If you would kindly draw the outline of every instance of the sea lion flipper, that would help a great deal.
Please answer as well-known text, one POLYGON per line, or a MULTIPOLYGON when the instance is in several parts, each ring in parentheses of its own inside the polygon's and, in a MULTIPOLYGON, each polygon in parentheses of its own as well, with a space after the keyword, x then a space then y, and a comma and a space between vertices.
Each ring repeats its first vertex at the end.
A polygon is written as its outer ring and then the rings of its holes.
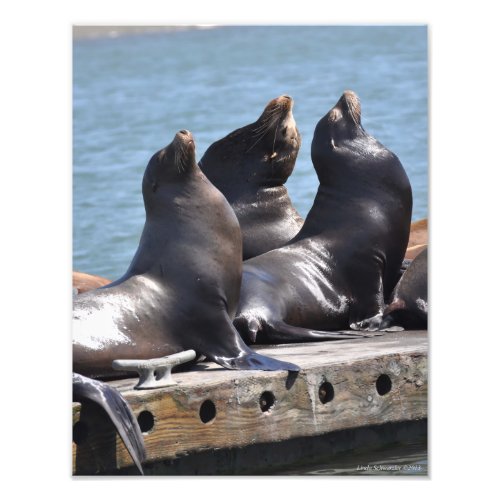
POLYGON ((335 340, 362 338, 372 336, 361 332, 335 331, 326 331, 310 329, 294 326, 281 321, 267 322, 264 327, 265 335, 267 341, 272 343, 303 342, 312 341, 335 340))
POLYGON ((91 401, 97 404, 104 409, 112 421, 138 469, 143 476, 144 474, 141 463, 145 460, 146 456, 145 446, 141 430, 138 423, 127 402, 116 389, 102 382, 83 376, 79 374, 73 373, 73 400, 81 402, 87 401, 91 401))
POLYGON ((209 359, 226 368, 236 370, 256 370, 275 371, 284 370, 293 372, 297 372, 301 369, 297 365, 272 358, 255 352, 246 345, 239 333, 232 323, 227 313, 225 316, 226 321, 224 329, 220 324, 218 330, 223 336, 224 341, 220 341, 216 343, 212 343, 203 350, 203 354, 209 359))
POLYGON ((365 331, 372 332, 379 331, 381 327, 382 321, 382 314, 377 314, 377 315, 358 321, 354 322, 350 324, 350 328, 357 331, 365 331))
POLYGON ((300 367, 292 363, 286 362, 259 354, 249 349, 245 352, 241 353, 238 357, 228 358, 214 357, 214 361, 226 368, 237 370, 253 370, 276 371, 283 370, 291 372, 296 372, 300 371, 300 367))
POLYGON ((388 332, 398 332, 403 331, 406 329, 404 327, 397 325, 385 325, 383 323, 379 329, 379 331, 388 332))

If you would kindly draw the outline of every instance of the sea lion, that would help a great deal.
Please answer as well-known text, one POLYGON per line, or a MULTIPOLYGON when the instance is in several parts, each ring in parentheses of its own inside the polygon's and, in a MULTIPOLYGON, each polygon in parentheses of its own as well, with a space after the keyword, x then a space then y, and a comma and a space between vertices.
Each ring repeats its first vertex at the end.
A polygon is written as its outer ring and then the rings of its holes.
POLYGON ((102 277, 79 272, 77 271, 73 271, 72 278, 72 284, 73 288, 76 292, 76 294, 83 293, 90 290, 104 286, 112 282, 111 280, 102 277))
POLYGON ((426 244, 419 244, 421 245, 408 246, 408 247, 405 254, 405 259, 412 260, 416 258, 420 253, 426 249, 428 245, 426 244))
POLYGON ((154 154, 147 167, 143 178, 142 189, 146 213, 146 219, 139 246, 127 272, 121 278, 106 286, 75 297, 73 320, 73 368, 75 372, 94 377, 117 376, 111 366, 114 359, 143 359, 160 357, 191 349, 224 367, 232 369, 285 370, 298 371, 298 366, 257 354, 246 346, 232 324, 238 301, 241 278, 241 234, 236 216, 225 198, 208 180, 196 164, 194 139, 190 131, 180 130, 170 145, 154 154))
POLYGON ((428 271, 427 248, 425 248, 411 263, 396 286, 391 296, 389 303, 384 311, 383 324, 383 328, 395 325, 404 327, 406 329, 427 329, 428 303, 427 280, 428 271))
POLYGON ((418 245, 428 244, 428 220, 429 219, 425 218, 411 223, 410 230, 410 234, 408 244, 408 248, 418 245))
POLYGON ((412 195, 409 180, 397 156, 366 132, 361 125, 361 111, 359 99, 353 91, 345 91, 337 104, 317 123, 311 148, 311 156, 320 184, 314 203, 300 232, 289 244, 244 262, 241 296, 235 324, 247 343, 288 342, 342 338, 339 334, 330 331, 348 329, 377 331, 381 321, 384 304, 384 296, 389 294, 397 280, 408 240, 412 205, 412 195))
POLYGON ((428 243, 428 222, 427 218, 426 218, 413 222, 410 227, 410 233, 408 245, 405 255, 405 259, 413 259, 427 247, 428 243))
POLYGON ((88 378, 73 372, 73 401, 82 403, 84 405, 90 402, 90 404, 96 404, 105 410, 113 423, 130 455, 142 475, 143 473, 142 464, 146 457, 145 445, 140 427, 127 402, 116 389, 102 382, 88 378))
POLYGON ((199 162, 199 166, 212 183, 223 193, 233 208, 239 221, 243 236, 243 259, 245 260, 286 244, 298 233, 304 221, 292 204, 287 190, 284 185, 293 170, 301 142, 301 138, 292 113, 293 99, 285 94, 270 101, 257 121, 234 131, 209 147, 199 162))

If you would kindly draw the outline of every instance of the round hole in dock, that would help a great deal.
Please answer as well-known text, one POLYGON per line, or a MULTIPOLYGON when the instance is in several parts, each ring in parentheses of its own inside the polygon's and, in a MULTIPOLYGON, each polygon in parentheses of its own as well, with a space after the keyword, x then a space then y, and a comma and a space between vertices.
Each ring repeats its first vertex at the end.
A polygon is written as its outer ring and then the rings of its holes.
POLYGON ((146 433, 152 430, 154 426, 154 417, 152 413, 146 410, 141 412, 138 416, 137 420, 140 428, 143 433, 146 433))
POLYGON ((320 385, 318 393, 319 398, 322 404, 325 404, 332 401, 334 397, 334 390, 333 385, 329 382, 325 381, 320 385))
POLYGON ((88 426, 83 422, 79 421, 78 420, 73 427, 73 441, 76 445, 80 445, 84 443, 86 440, 88 436, 88 426))
POLYGON ((392 388, 392 384, 391 380, 389 376, 385 374, 381 374, 378 378, 376 382, 376 388, 379 395, 384 395, 390 392, 391 388, 392 388))
POLYGON ((200 412, 199 413, 201 421, 206 424, 214 420, 216 416, 216 407, 214 403, 210 400, 205 400, 202 404, 200 408, 200 412))
POLYGON ((271 409, 272 409, 274 405, 276 400, 274 395, 271 391, 266 391, 261 394, 259 402, 260 406, 262 412, 267 412, 271 409))

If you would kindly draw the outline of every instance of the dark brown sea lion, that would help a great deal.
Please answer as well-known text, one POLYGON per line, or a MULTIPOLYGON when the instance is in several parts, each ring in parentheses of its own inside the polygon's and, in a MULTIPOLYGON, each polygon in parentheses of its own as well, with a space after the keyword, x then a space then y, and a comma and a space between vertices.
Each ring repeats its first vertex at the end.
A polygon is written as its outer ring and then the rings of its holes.
POLYGON ((384 307, 384 295, 389 295, 397 280, 408 240, 412 207, 412 195, 409 180, 397 156, 368 134, 361 125, 361 112, 359 99, 352 91, 345 91, 337 104, 317 123, 311 149, 312 159, 320 184, 314 203, 300 232, 289 244, 244 262, 241 297, 235 323, 246 342, 289 342, 341 338, 341 334, 330 332, 349 328, 359 330, 377 330, 380 324, 384 307))
POLYGON ((104 286, 112 282, 111 280, 102 277, 79 272, 77 271, 73 271, 72 278, 72 285, 77 294, 86 292, 87 291, 104 286))
POLYGON ((208 180, 196 164, 194 139, 189 131, 179 131, 170 145, 153 155, 145 171, 142 188, 146 212, 146 221, 138 248, 128 270, 123 277, 106 286, 75 297, 73 320, 73 370, 86 376, 103 377, 116 375, 111 366, 114 359, 144 359, 160 357, 191 349, 226 368, 237 369, 285 370, 299 371, 297 366, 255 353, 245 345, 232 323, 238 302, 241 279, 241 234, 236 216, 224 197, 208 180))
POLYGON ((389 327, 394 325, 403 327, 406 329, 427 329, 428 305, 428 290, 427 281, 428 271, 427 248, 425 248, 411 263, 396 286, 391 296, 389 303, 385 309, 383 321, 383 327, 389 327))
POLYGON ((284 95, 270 101, 257 121, 234 131, 209 147, 200 161, 199 166, 211 181, 225 196, 233 208, 239 221, 243 236, 243 260, 247 259, 284 245, 296 235, 302 226, 303 220, 294 207, 284 185, 293 170, 301 142, 300 136, 292 113, 293 101, 291 97, 284 95))

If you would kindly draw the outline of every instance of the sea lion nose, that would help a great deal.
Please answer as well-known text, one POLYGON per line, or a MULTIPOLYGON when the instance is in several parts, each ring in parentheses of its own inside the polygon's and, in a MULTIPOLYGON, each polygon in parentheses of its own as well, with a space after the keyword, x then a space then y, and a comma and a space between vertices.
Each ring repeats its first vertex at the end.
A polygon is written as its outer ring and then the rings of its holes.
POLYGON ((184 135, 188 135, 191 133, 187 130, 183 129, 179 131, 179 133, 184 135))
POLYGON ((292 97, 286 94, 283 94, 279 99, 279 101, 285 110, 291 110, 294 102, 292 97))

